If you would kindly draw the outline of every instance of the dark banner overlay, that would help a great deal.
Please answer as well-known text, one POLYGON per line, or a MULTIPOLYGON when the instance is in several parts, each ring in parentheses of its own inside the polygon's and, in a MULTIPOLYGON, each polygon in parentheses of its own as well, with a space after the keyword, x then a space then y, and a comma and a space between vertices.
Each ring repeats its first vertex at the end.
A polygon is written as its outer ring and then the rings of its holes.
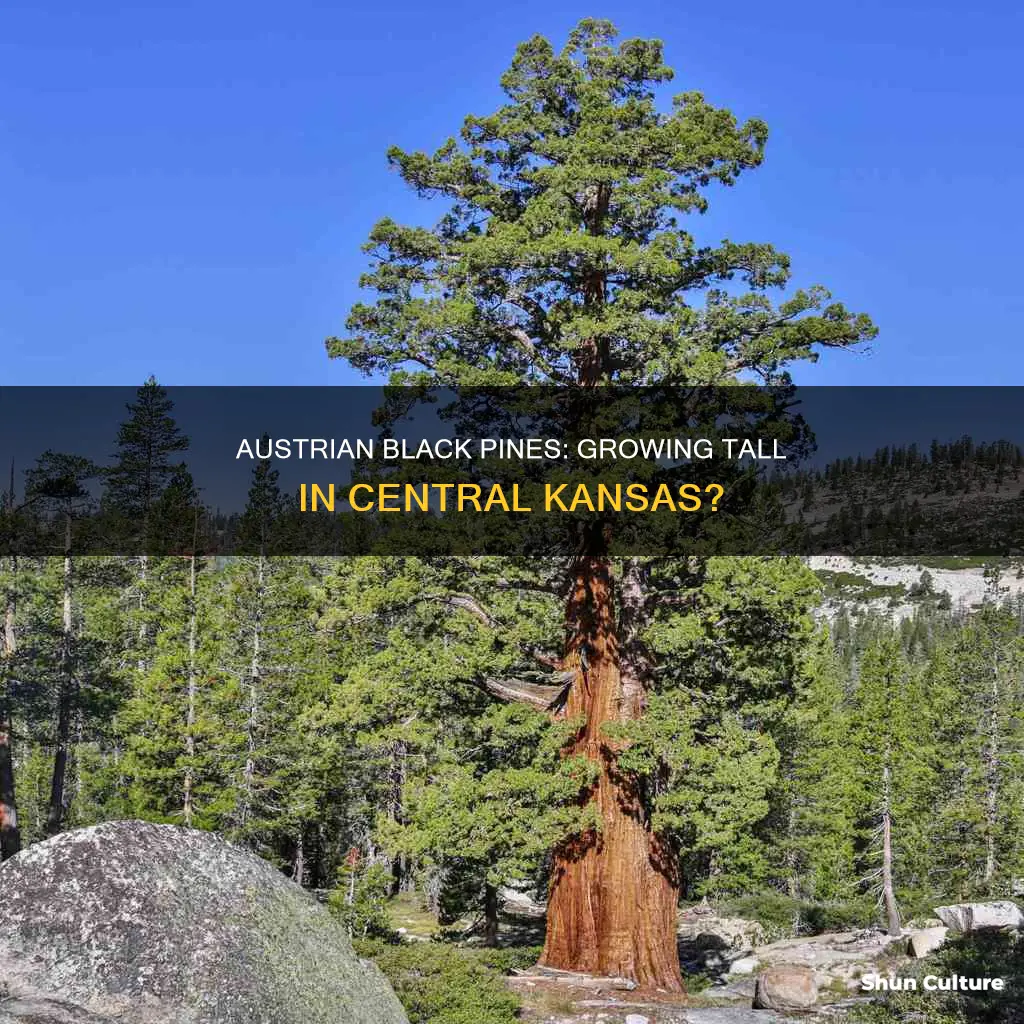
POLYGON ((364 387, 304 388, 150 388, 0 388, 0 456, 4 470, 0 551, 21 554, 176 554, 643 555, 731 554, 1014 555, 1024 553, 1023 388, 508 388, 436 389, 364 387))

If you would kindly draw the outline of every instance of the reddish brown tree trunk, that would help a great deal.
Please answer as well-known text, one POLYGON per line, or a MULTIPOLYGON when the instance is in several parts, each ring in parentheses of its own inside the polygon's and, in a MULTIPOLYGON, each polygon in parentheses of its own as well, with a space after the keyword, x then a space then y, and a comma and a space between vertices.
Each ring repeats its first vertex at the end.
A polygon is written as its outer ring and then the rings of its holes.
MULTIPOLYGON (((577 670, 563 713, 584 722, 568 754, 582 754, 598 766, 598 781, 588 796, 601 825, 561 845, 555 852, 547 914, 547 931, 541 963, 559 969, 634 979, 641 986, 676 992, 684 990, 678 959, 677 941, 678 859, 652 831, 638 780, 619 770, 616 763, 617 742, 603 732, 606 725, 636 719, 643 711, 644 693, 633 646, 638 634, 630 615, 635 563, 630 563, 624 582, 624 609, 629 620, 621 637, 617 628, 611 563, 604 557, 579 558, 566 613, 568 663, 577 670)), ((600 335, 582 340, 574 355, 578 385, 587 390, 612 381, 609 339, 600 335)), ((596 183, 583 195, 585 229, 592 236, 601 236, 611 197, 610 187, 596 183)), ((603 267, 594 266, 584 274, 581 284, 584 309, 598 316, 606 301, 607 281, 603 267)), ((603 544, 589 550, 608 550, 603 544)))
POLYGON ((584 720, 570 753, 584 755, 599 766, 599 778, 589 796, 599 815, 601 827, 577 837, 557 848, 549 895, 546 939, 541 963, 554 968, 633 979, 643 986, 679 992, 683 989, 676 943, 677 902, 679 882, 676 858, 651 830, 637 781, 616 768, 616 742, 603 733, 603 726, 639 716, 643 701, 624 689, 610 563, 604 558, 580 559, 567 611, 570 663, 579 667, 565 707, 565 716, 584 720))

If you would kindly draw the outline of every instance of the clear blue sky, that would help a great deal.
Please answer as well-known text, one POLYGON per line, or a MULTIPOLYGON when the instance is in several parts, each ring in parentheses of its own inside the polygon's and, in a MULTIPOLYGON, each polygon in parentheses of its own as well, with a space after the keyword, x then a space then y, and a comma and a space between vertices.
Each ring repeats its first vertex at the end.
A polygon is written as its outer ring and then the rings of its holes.
POLYGON ((523 0, 517 4, 376 2, 127 4, 15 0, 5 5, 0 33, 0 384, 136 384, 153 372, 165 384, 349 383, 359 378, 324 355, 322 337, 340 331, 364 261, 358 247, 379 215, 415 222, 424 212, 385 163, 385 147, 432 148, 457 129, 464 114, 489 112, 499 101, 497 81, 517 42, 539 30, 559 43, 580 16, 610 17, 626 35, 661 36, 679 89, 698 88, 742 117, 761 115, 771 128, 766 164, 725 194, 697 227, 703 237, 768 240, 793 255, 796 283, 823 282, 850 306, 872 313, 883 332, 869 355, 833 354, 796 377, 802 383, 1024 383, 1021 268, 1024 14, 1016 3, 767 3, 607 3, 523 0))

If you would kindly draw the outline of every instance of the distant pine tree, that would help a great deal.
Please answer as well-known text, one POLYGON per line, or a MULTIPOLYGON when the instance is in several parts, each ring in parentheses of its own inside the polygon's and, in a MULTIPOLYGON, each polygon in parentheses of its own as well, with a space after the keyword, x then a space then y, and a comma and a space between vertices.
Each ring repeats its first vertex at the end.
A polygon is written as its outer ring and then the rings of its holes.
POLYGON ((116 514, 124 528, 132 528, 143 543, 148 542, 150 517, 154 508, 181 463, 173 457, 189 449, 189 439, 183 435, 172 415, 173 404, 165 389, 151 376, 137 392, 135 401, 127 405, 129 417, 119 428, 113 466, 105 474, 104 504, 109 512, 116 514))

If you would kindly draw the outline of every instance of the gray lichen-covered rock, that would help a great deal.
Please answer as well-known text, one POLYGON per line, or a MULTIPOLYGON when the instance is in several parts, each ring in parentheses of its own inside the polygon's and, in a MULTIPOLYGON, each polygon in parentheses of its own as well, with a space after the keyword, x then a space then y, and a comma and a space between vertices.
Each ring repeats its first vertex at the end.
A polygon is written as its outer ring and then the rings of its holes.
POLYGON ((23 851, 0 867, 0 982, 12 997, 0 1004, 10 1021, 127 1022, 134 1024, 407 1024, 407 1017, 380 971, 355 955, 345 933, 322 906, 266 863, 208 833, 128 820, 67 833, 23 851))
POLYGON ((1024 913, 1016 903, 1007 900, 954 904, 935 908, 935 914, 950 931, 964 934, 981 930, 1011 930, 1024 928, 1024 913))

